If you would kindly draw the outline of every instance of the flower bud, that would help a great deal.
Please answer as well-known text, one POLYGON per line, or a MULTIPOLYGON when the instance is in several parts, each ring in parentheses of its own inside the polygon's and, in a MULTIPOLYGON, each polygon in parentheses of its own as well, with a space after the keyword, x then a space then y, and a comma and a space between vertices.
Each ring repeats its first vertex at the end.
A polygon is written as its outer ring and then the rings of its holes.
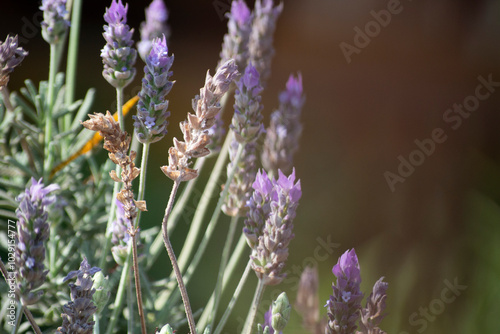
POLYGON ((290 318, 291 306, 285 292, 282 292, 278 297, 273 303, 272 308, 272 326, 275 331, 282 331, 286 326, 290 318))

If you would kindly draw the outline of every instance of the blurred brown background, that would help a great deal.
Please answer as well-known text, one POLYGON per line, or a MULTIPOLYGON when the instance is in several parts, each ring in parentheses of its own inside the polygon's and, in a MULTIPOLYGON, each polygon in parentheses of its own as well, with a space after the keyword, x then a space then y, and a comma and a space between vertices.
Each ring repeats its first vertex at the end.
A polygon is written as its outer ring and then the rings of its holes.
MULTIPOLYGON (((374 18, 370 11, 386 10, 390 1, 298 0, 287 1, 275 35, 276 56, 273 61, 272 76, 263 97, 266 122, 278 102, 278 96, 290 73, 302 72, 307 99, 302 116, 304 128, 300 151, 295 158, 297 174, 302 182, 303 196, 296 220, 296 238, 293 242, 288 265, 290 280, 279 287, 295 299, 297 274, 305 265, 317 263, 321 276, 320 302, 322 306, 331 293, 332 267, 345 250, 355 247, 361 263, 364 291, 368 295, 374 282, 382 275, 389 282, 388 315, 381 327, 389 333, 498 333, 500 278, 500 227, 499 113, 500 91, 492 94, 454 131, 443 119, 444 113, 456 103, 461 104, 467 96, 474 95, 479 75, 500 82, 500 1, 405 0, 400 2, 398 14, 392 15, 390 23, 371 38, 369 44, 347 62, 339 45, 343 42, 354 45, 355 27, 363 29, 374 18), (387 171, 397 174, 399 154, 407 159, 417 147, 414 141, 428 139, 435 128, 442 128, 447 138, 403 183, 396 183, 393 193, 383 175, 387 171), (451 303, 438 302, 447 283, 456 280, 467 288, 451 303), (317 257, 318 237, 336 244, 330 256, 317 257), (430 316, 425 316, 421 308, 430 308, 430 316)), ((170 14, 171 37, 169 47, 175 55, 173 79, 177 81, 170 95, 170 133, 161 143, 153 145, 146 199, 151 213, 148 226, 158 223, 170 189, 170 183, 155 166, 166 163, 171 137, 181 135, 177 125, 190 109, 191 100, 203 84, 206 70, 215 68, 227 21, 220 18, 214 6, 229 1, 166 1, 170 14)), ((101 76, 102 16, 110 1, 84 1, 77 97, 82 98, 88 87, 98 88, 95 112, 114 108, 114 91, 101 76)), ((10 89, 19 89, 26 75, 35 81, 46 80, 49 49, 38 33, 26 34, 37 10, 36 1, 9 1, 3 1, 0 13, 0 39, 10 32, 27 36, 23 46, 31 53, 11 78, 10 89)), ((137 31, 149 1, 129 2, 129 24, 137 31)), ((212 284, 191 286, 195 307, 201 307, 212 284)), ((142 63, 139 59, 136 79, 125 91, 130 98, 140 84, 142 63)), ((304 333, 296 313, 285 333, 304 333)), ((246 313, 253 285, 248 285, 247 302, 239 302, 238 313, 246 313)), ((218 267, 219 254, 214 246, 215 259, 199 271, 218 267)), ((275 289, 268 289, 268 300, 275 289)), ((221 238, 226 234, 220 226, 221 238)))

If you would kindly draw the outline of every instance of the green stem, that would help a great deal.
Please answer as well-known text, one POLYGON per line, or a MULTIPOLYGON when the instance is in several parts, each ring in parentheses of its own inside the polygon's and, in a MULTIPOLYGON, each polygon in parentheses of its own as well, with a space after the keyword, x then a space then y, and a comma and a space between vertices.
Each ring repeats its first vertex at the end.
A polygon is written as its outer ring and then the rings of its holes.
POLYGON ((262 299, 263 294, 265 287, 265 285, 262 279, 259 279, 257 287, 255 293, 251 308, 247 317, 244 328, 242 333, 245 334, 251 334, 254 325, 258 307, 262 299))
POLYGON ((94 314, 93 317, 94 322, 93 334, 100 334, 100 319, 98 314, 94 314))
MULTIPOLYGON (((192 193, 199 178, 199 177, 189 181, 183 190, 181 195, 175 204, 172 210, 168 227, 168 233, 171 234, 175 228, 181 216, 185 211, 186 205, 192 193)), ((147 262, 146 268, 150 269, 155 262, 164 247, 162 236, 162 232, 160 231, 151 245, 147 262)), ((207 158, 198 158, 193 168, 198 171, 199 175, 207 158)))
MULTIPOLYGON (((143 200, 145 195, 146 181, 146 177, 148 161, 150 145, 150 143, 144 143, 143 146, 141 163, 140 174, 138 194, 138 199, 139 201, 143 200)), ((143 211, 139 210, 138 211, 137 216, 134 224, 134 228, 137 228, 139 225, 141 213, 143 211)))
POLYGON ((17 334, 18 332, 22 317, 22 313, 23 307, 21 302, 19 300, 17 307, 16 313, 16 317, 15 324, 12 329, 11 334, 17 334))
POLYGON ((186 289, 184 284, 182 275, 177 262, 176 257, 169 239, 167 226, 168 222, 168 219, 172 209, 174 199, 181 181, 180 180, 176 180, 173 187, 167 206, 165 210, 165 214, 163 219, 162 224, 163 237, 166 249, 172 264, 177 281, 179 289, 181 293, 182 298, 191 334, 196 334, 196 329, 194 320, 189 300, 186 289))
POLYGON ((233 296, 228 305, 225 312, 222 317, 216 328, 213 332, 213 334, 219 334, 224 327, 230 315, 231 314, 238 299, 245 283, 251 270, 251 260, 249 260, 240 280, 234 292, 233 296))
POLYGON ((122 131, 125 131, 125 126, 123 112, 123 88, 121 87, 117 87, 119 88, 116 88, 117 109, 118 118, 118 122, 122 131))
MULTIPOLYGON (((222 281, 222 289, 221 294, 224 293, 227 286, 227 283, 233 281, 232 278, 234 274, 240 259, 246 248, 246 242, 245 238, 243 234, 241 234, 239 239, 227 265, 224 273, 224 277, 222 281)), ((215 292, 214 290, 198 322, 198 328, 200 329, 205 327, 207 323, 209 315, 214 306, 215 292)))
POLYGON ((239 217, 234 215, 231 220, 228 233, 225 244, 224 246, 220 264, 217 282, 215 288, 214 302, 214 306, 209 320, 210 328, 213 328, 213 324, 215 319, 221 295, 222 285, 224 278, 225 271, 234 237, 236 230, 237 224, 239 217))
MULTIPOLYGON (((81 17, 82 0, 74 0, 71 9, 71 25, 69 39, 66 73, 65 98, 65 102, 68 106, 72 104, 74 100, 75 91, 76 75, 77 63, 78 57, 79 37, 81 17)), ((65 125, 65 131, 69 130, 71 126, 72 118, 70 114, 66 114, 64 119, 65 125)))
POLYGON ((52 161, 52 152, 50 152, 49 145, 52 137, 52 133, 53 119, 52 120, 54 97, 55 79, 58 67, 58 44, 50 44, 50 54, 49 73, 49 77, 46 109, 45 112, 45 127, 44 160, 44 175, 47 180, 51 169, 52 161))
MULTIPOLYGON (((185 273, 184 278, 187 285, 201 259, 204 254, 213 233, 217 224, 221 211, 221 207, 224 202, 228 192, 230 184, 238 167, 238 163, 243 153, 244 145, 240 144, 237 152, 235 157, 233 161, 233 167, 228 174, 227 179, 211 218, 209 223, 205 231, 202 241, 193 245, 188 244, 187 241, 183 244, 191 248, 196 245, 197 250, 185 273)), ((229 137, 233 136, 231 132, 228 136, 229 137)), ((177 298, 173 298, 174 303, 177 298)))
MULTIPOLYGON (((103 271, 105 270, 106 258, 111 247, 112 232, 112 224, 115 218, 116 210, 117 209, 116 200, 115 200, 120 188, 121 183, 115 182, 113 189, 113 194, 111 200, 111 205, 107 223, 106 234, 106 239, 99 266, 103 271)), ((122 169, 117 164, 115 170, 118 176, 120 174, 122 169)))
MULTIPOLYGON (((128 260, 123 266, 119 284, 118 287, 117 293, 114 304, 113 311, 105 334, 112 334, 116 326, 123 303, 125 295, 125 289, 127 285, 130 267, 128 260)), ((133 244, 129 243, 129 248, 131 248, 133 244)))
POLYGON ((136 290, 136 294, 138 310, 140 320, 141 324, 141 330, 142 334, 147 334, 145 318, 143 306, 142 295, 141 288, 140 277, 138 262, 138 257, 136 233, 135 232, 131 235, 132 237, 133 253, 133 263, 134 275, 136 290))
POLYGON ((128 276, 127 289, 127 304, 129 312, 128 316, 127 325, 127 332, 130 334, 134 334, 135 324, 134 312, 132 311, 134 308, 134 300, 130 275, 128 276))

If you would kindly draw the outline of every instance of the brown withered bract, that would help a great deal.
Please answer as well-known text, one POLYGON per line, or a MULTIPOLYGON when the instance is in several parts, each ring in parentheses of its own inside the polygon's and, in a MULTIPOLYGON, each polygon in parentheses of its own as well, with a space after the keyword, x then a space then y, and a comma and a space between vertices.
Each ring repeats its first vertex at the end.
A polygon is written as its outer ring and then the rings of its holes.
POLYGON ((121 130, 119 123, 115 121, 112 115, 107 111, 106 115, 99 113, 93 115, 89 115, 90 119, 81 124, 89 130, 98 131, 104 139, 104 148, 109 151, 109 157, 113 162, 121 167, 121 173, 119 177, 114 170, 110 172, 110 177, 116 182, 123 182, 123 189, 117 194, 117 198, 123 205, 125 213, 125 217, 129 220, 131 226, 133 226, 133 222, 137 216, 137 210, 146 211, 146 201, 135 201, 132 189, 132 181, 140 175, 140 169, 136 167, 134 162, 136 155, 136 151, 131 151, 129 156, 128 152, 131 139, 127 132, 121 130))

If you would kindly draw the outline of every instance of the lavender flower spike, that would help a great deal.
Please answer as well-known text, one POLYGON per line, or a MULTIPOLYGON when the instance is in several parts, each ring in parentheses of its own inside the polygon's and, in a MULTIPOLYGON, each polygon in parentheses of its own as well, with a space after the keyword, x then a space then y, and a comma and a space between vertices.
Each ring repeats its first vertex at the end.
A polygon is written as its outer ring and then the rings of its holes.
POLYGON ((145 63, 150 51, 151 51, 153 39, 162 37, 163 34, 168 41, 170 34, 170 30, 166 22, 167 22, 169 14, 167 9, 163 0, 153 0, 150 5, 145 11, 146 20, 141 23, 140 30, 141 39, 137 44, 137 48, 140 56, 145 63))
POLYGON ((300 121, 301 112, 305 99, 303 95, 302 80, 300 72, 296 78, 291 74, 286 85, 286 90, 282 92, 279 97, 280 103, 279 109, 275 111, 271 114, 270 126, 267 130, 264 146, 261 158, 263 165, 267 170, 276 172, 279 168, 287 172, 292 168, 294 155, 298 149, 300 137, 302 132, 302 125, 300 121))
POLYGON ((245 68, 248 62, 249 55, 248 46, 252 25, 253 16, 250 11, 244 0, 234 0, 231 5, 231 11, 225 15, 228 17, 228 31, 225 35, 223 41, 219 65, 222 64, 229 59, 234 59, 239 69, 245 68))
POLYGON ((360 290, 360 286, 361 280, 359 263, 354 249, 344 253, 339 259, 337 263, 333 268, 332 272, 337 277, 337 283, 332 285, 333 290, 333 294, 324 306, 327 307, 329 320, 326 330, 327 334, 335 333, 340 334, 353 334, 357 327, 356 322, 359 318, 361 307, 361 302, 363 295, 360 290))
POLYGON ((168 79, 172 74, 170 69, 174 60, 174 56, 168 56, 168 50, 165 35, 163 39, 157 38, 153 41, 152 47, 149 55, 146 60, 146 65, 144 68, 145 75, 142 81, 142 89, 139 95, 139 101, 137 107, 137 115, 133 117, 138 140, 143 143, 152 143, 161 140, 167 132, 168 118, 171 114, 167 111, 169 103, 165 97, 170 91, 174 83, 168 79))
POLYGON ((373 285, 373 290, 367 300, 366 307, 361 310, 360 331, 356 332, 359 334, 381 334, 386 333, 378 327, 380 323, 385 316, 384 312, 386 306, 385 301, 387 296, 386 293, 389 284, 383 281, 384 277, 382 277, 373 285))
POLYGON ((103 72, 103 76, 114 88, 122 88, 126 86, 131 82, 135 75, 136 71, 133 67, 135 63, 137 55, 137 51, 132 47, 133 43, 132 36, 134 31, 126 24, 127 20, 126 16, 129 5, 123 6, 122 1, 113 0, 111 6, 105 10, 104 19, 109 24, 104 26, 104 31, 103 36, 107 43, 101 51, 101 55, 104 67, 103 72))
POLYGON ((244 74, 237 83, 237 89, 235 95, 235 110, 230 128, 234 131, 235 139, 240 143, 244 143, 256 141, 265 130, 262 123, 263 118, 262 111, 263 107, 261 103, 261 97, 260 95, 263 89, 260 83, 260 79, 259 72, 250 63, 246 68, 244 74))
POLYGON ((18 269, 16 273, 16 293, 24 305, 30 305, 36 303, 42 293, 34 293, 31 291, 38 288, 44 283, 48 271, 44 270, 45 248, 44 243, 49 237, 48 211, 46 207, 55 202, 55 196, 48 196, 54 191, 59 189, 59 185, 53 184, 48 186, 44 186, 41 179, 38 181, 32 178, 30 187, 26 188, 25 192, 18 196, 16 200, 20 202, 19 206, 16 212, 18 219, 18 237, 17 246, 15 254, 15 264, 18 269))
POLYGON ((3 43, 0 43, 0 90, 5 86, 7 86, 9 79, 10 75, 18 65, 22 62, 24 58, 28 53, 23 48, 18 46, 18 35, 13 37, 8 35, 6 39, 3 43))
MULTIPOLYGON (((252 212, 254 207, 264 207, 264 203, 259 205, 249 203, 250 210, 244 231, 248 241, 248 235, 247 230, 254 230, 258 235, 258 241, 252 248, 252 252, 250 256, 252 263, 252 268, 260 279, 267 285, 277 285, 286 277, 282 270, 288 257, 288 246, 290 242, 294 237, 293 230, 293 223, 301 194, 301 188, 300 181, 295 182, 295 169, 288 178, 280 170, 278 180, 272 180, 273 189, 265 201, 269 204, 270 211, 266 218, 264 223, 251 221, 252 217, 259 217, 259 210, 252 212)), ((267 182, 261 178, 263 174, 260 174, 259 179, 253 184, 257 186, 256 192, 261 193, 262 188, 267 189, 267 182)), ((259 199, 259 195, 252 197, 250 201, 259 199)))
POLYGON ((93 329, 95 322, 91 320, 94 313, 96 312, 97 308, 92 299, 93 296, 96 291, 93 287, 92 275, 102 270, 99 268, 90 266, 86 258, 84 258, 80 266, 79 270, 70 272, 64 279, 63 282, 77 277, 76 283, 71 283, 69 284, 71 292, 71 301, 64 305, 62 315, 63 321, 62 326, 57 329, 57 333, 72 333, 89 334, 93 333, 93 329))
POLYGON ((42 28, 42 35, 45 40, 50 44, 57 44, 63 39, 70 24, 66 18, 68 17, 68 13, 66 9, 66 0, 42 0, 42 5, 40 8, 43 12, 44 19, 41 24, 42 28))
POLYGON ((184 141, 180 141, 174 138, 174 146, 169 149, 169 162, 168 166, 162 166, 161 169, 165 175, 173 180, 188 181, 198 176, 197 171, 189 168, 189 159, 207 156, 210 152, 206 146, 210 143, 210 133, 211 127, 216 123, 216 116, 222 108, 220 102, 221 98, 228 90, 231 83, 239 73, 238 72, 234 60, 229 60, 217 69, 217 71, 213 78, 207 71, 205 86, 200 90, 200 94, 195 97, 192 102, 192 107, 196 114, 188 114, 188 119, 180 123, 181 130, 183 133, 184 141))
POLYGON ((256 0, 254 8, 254 18, 249 43, 250 60, 260 73, 263 86, 269 77, 271 72, 271 62, 274 54, 273 41, 273 37, 276 26, 276 22, 283 9, 283 3, 281 3, 277 6, 273 8, 273 0, 256 0))

